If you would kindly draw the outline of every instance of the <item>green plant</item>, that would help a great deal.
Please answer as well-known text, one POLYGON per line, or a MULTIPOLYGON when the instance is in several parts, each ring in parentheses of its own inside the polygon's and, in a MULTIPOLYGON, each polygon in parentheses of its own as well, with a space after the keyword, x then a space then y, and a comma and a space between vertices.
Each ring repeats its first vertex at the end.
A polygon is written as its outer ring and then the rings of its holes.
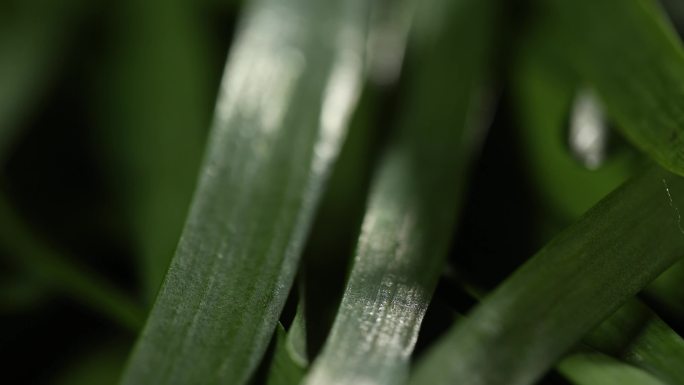
POLYGON ((9 383, 114 384, 532 384, 684 384, 684 261, 684 223, 683 144, 684 49, 672 23, 683 19, 677 3, 646 0, 473 0, 377 1, 257 0, 248 2, 126 1, 116 5, 71 1, 58 6, 46 0, 7 3, 10 19, 0 34, 0 79, 10 79, 0 91, 0 154, 5 166, 0 193, 1 312, 6 353, 16 351, 7 374, 9 383), (211 122, 211 84, 217 84, 218 96, 211 122), (24 368, 42 365, 48 369, 31 372, 24 368), (227 65, 221 65, 229 41, 227 65), (29 355, 42 347, 46 355, 29 355))

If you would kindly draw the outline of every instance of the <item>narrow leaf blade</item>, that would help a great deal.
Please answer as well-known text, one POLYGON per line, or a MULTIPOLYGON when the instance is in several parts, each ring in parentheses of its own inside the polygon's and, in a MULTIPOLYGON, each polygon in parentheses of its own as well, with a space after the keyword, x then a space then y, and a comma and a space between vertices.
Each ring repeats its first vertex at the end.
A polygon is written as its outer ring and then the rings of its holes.
POLYGON ((559 235, 503 283, 463 322, 454 326, 445 338, 435 346, 419 364, 412 380, 413 384, 445 384, 462 381, 472 384, 528 384, 533 382, 586 333, 681 257, 684 240, 678 208, 684 204, 684 179, 652 167, 605 198, 578 221, 559 235))
POLYGON ((284 3, 274 0, 259 0, 248 6, 228 63, 201 177, 181 240, 159 295, 123 378, 122 384, 244 384, 255 369, 266 349, 291 285, 312 215, 330 165, 336 156, 345 132, 348 117, 355 103, 362 78, 366 1, 347 0, 326 4, 310 0, 291 0, 284 3))
POLYGON ((494 2, 486 1, 445 2, 435 1, 421 4, 432 13, 416 21, 412 43, 407 53, 414 77, 409 78, 397 129, 380 164, 372 185, 352 268, 334 324, 321 354, 316 360, 303 384, 396 384, 406 379, 410 355, 415 345, 422 320, 442 269, 457 216, 471 158, 478 147, 483 128, 479 116, 483 102, 481 93, 486 76, 496 9, 494 2), (433 23, 439 19, 439 29, 426 25, 426 21, 433 23))
POLYGON ((559 59, 559 63, 566 63, 581 79, 590 83, 602 97, 610 116, 616 120, 617 126, 634 145, 648 154, 667 169, 684 176, 684 126, 682 122, 684 85, 684 53, 681 42, 657 3, 651 0, 585 0, 568 2, 563 0, 540 0, 535 2, 539 9, 538 14, 543 16, 536 32, 544 38, 548 49, 559 59))

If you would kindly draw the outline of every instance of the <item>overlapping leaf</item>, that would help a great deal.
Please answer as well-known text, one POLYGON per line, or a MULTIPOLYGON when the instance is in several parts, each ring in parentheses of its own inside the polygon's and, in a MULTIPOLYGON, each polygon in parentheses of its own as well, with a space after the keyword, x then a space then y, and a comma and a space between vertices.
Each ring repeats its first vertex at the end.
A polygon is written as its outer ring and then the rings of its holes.
POLYGON ((564 231, 501 285, 463 322, 456 325, 419 364, 411 383, 444 384, 466 380, 472 384, 528 384, 533 382, 588 331, 680 258, 684 249, 684 233, 678 208, 684 205, 684 179, 657 168, 651 168, 608 196, 568 229, 564 231))
POLYGON ((380 163, 372 187, 350 275, 341 304, 326 345, 305 380, 304 384, 395 384, 403 380, 407 374, 409 358, 416 341, 421 322, 443 265, 459 208, 466 172, 482 135, 480 118, 483 84, 486 80, 496 9, 491 1, 442 2, 432 1, 421 4, 408 52, 408 83, 397 128, 380 163))

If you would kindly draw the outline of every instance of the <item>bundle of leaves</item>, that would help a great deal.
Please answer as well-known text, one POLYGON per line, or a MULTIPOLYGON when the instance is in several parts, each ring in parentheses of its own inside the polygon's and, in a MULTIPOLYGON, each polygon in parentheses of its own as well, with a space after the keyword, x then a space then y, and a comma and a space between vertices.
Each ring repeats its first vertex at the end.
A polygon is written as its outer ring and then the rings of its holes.
POLYGON ((548 384, 684 384, 684 222, 684 47, 676 27, 684 27, 684 8, 679 1, 631 0, 255 0, 247 2, 136 1, 107 2, 28 0, 6 2, 0 9, 0 159, 4 164, 0 193, 0 307, 7 383, 208 385, 445 384, 501 385, 548 384))

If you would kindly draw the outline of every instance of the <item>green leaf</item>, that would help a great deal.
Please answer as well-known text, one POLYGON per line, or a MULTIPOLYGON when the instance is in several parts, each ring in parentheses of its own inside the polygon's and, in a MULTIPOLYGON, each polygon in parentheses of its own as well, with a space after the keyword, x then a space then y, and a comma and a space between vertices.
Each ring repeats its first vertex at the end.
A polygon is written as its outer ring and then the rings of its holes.
POLYGON ((345 279, 348 272, 352 253, 356 242, 366 203, 371 176, 374 170, 374 164, 377 159, 376 149, 379 141, 379 131, 376 126, 380 91, 369 82, 364 88, 356 110, 350 123, 349 132, 323 196, 304 252, 299 278, 299 302, 296 315, 287 338, 302 362, 318 354, 326 338, 334 319, 344 288, 345 279))
POLYGON ((363 78, 363 60, 368 1, 346 0, 330 4, 312 0, 259 0, 248 6, 229 59, 201 176, 179 245, 154 306, 122 380, 122 384, 244 384, 254 371, 266 349, 291 286, 308 229, 327 174, 344 137, 349 116, 356 102, 363 78))
POLYGON ((575 71, 581 79, 593 86, 601 97, 609 114, 616 121, 617 126, 634 145, 647 153, 665 167, 673 172, 684 175, 684 123, 681 117, 684 112, 684 54, 681 43, 656 2, 651 0, 538 0, 533 3, 538 7, 536 14, 543 15, 534 31, 544 39, 550 52, 575 71))
POLYGON ((664 385, 667 383, 661 381, 641 370, 601 354, 595 353, 578 353, 565 358, 559 365, 559 371, 575 385, 664 385))
POLYGON ((684 340, 646 306, 637 300, 631 300, 582 340, 584 344, 625 361, 646 370, 666 383, 675 384, 684 384, 684 340))
POLYGON ((528 384, 534 382, 565 352, 585 334, 680 258, 684 245, 684 236, 679 209, 684 203, 684 180, 660 169, 651 168, 609 195, 551 242, 507 279, 470 314, 466 321, 456 324, 442 340, 428 352, 419 364, 412 379, 413 384, 447 384, 463 381, 473 384, 528 384))
POLYGON ((332 329, 321 354, 316 360, 303 384, 396 384, 407 376, 410 355, 415 344, 422 319, 442 269, 459 209, 468 167, 482 135, 481 109, 483 104, 481 93, 486 77, 496 10, 494 2, 486 1, 445 2, 436 1, 420 4, 429 15, 420 14, 408 53, 408 66, 411 70, 405 89, 406 97, 401 103, 401 113, 397 118, 398 126, 379 165, 372 187, 349 279, 332 329))
MULTIPOLYGON (((541 54, 538 46, 527 39, 521 45, 514 61, 513 90, 519 124, 521 131, 522 152, 528 166, 526 170, 536 185, 547 210, 546 214, 555 214, 565 224, 572 223, 602 198, 622 183, 632 174, 634 154, 624 150, 614 154, 608 154, 600 166, 590 170, 573 157, 569 149, 567 128, 569 123, 573 99, 581 87, 573 76, 565 72, 549 58, 541 54)), ((550 237, 556 233, 551 231, 550 237)))

